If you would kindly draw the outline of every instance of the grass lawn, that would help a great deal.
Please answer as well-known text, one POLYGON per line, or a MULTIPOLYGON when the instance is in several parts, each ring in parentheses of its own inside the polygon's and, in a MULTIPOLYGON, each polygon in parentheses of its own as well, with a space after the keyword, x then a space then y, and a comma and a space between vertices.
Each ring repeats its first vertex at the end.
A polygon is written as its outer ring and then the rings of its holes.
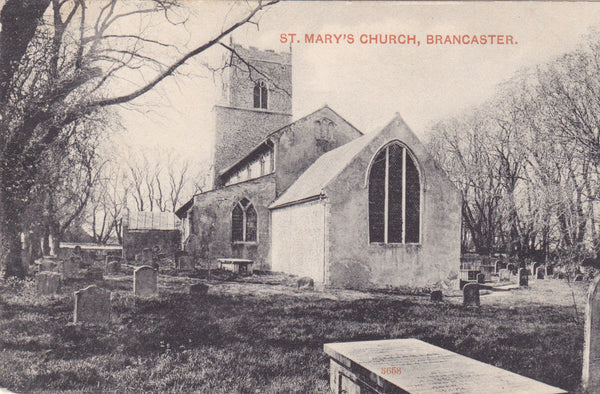
POLYGON ((84 287, 86 283, 72 282, 63 288, 64 295, 52 298, 34 297, 33 281, 0 283, 0 386, 16 391, 53 390, 249 392, 328 392, 328 361, 322 350, 324 342, 413 337, 570 391, 579 390, 583 341, 582 309, 576 317, 572 306, 554 306, 541 303, 497 303, 487 306, 484 295, 481 308, 464 309, 457 301, 432 304, 426 297, 365 295, 363 299, 328 298, 313 292, 249 293, 213 292, 206 296, 191 297, 181 292, 161 290, 161 296, 150 301, 132 298, 127 283, 120 285, 101 283, 114 291, 112 323, 108 327, 72 326, 72 291, 84 287))

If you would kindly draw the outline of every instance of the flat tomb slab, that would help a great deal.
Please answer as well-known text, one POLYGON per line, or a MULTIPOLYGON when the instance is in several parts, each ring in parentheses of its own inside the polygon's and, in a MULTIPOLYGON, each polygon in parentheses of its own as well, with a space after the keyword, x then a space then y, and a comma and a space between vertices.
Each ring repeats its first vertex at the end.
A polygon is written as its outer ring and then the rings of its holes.
POLYGON ((241 274, 251 274, 253 271, 252 267, 253 265, 253 261, 248 259, 223 258, 222 258, 216 259, 219 263, 219 268, 241 274))
POLYGON ((338 393, 343 385, 347 384, 348 379, 361 381, 356 383, 356 392, 364 392, 359 387, 369 387, 369 391, 391 393, 397 392, 426 393, 566 393, 566 391, 438 347, 419 340, 411 338, 384 340, 324 344, 324 351, 332 360, 332 372, 340 375, 337 377, 331 376, 332 392, 338 393), (339 364, 339 368, 334 368, 334 364, 339 364))

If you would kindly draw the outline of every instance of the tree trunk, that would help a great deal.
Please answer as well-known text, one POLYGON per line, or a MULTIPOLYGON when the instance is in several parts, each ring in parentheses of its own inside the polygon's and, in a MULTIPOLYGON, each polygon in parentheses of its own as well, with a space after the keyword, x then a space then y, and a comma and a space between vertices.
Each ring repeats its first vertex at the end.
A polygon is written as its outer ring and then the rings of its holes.
POLYGON ((21 253, 21 233, 18 222, 19 213, 12 206, 10 197, 7 196, 2 184, 0 182, 0 265, 5 273, 5 277, 13 276, 21 278, 26 277, 27 269, 23 263, 21 253))

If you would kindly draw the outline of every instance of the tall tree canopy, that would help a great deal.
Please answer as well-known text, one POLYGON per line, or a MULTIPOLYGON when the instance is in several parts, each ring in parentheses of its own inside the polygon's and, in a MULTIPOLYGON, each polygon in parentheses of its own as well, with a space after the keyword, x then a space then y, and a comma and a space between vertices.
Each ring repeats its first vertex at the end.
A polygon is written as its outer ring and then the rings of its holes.
POLYGON ((128 2, 113 0, 96 1, 74 0, 6 0, 0 14, 0 263, 8 275, 23 275, 25 271, 20 255, 20 234, 28 225, 24 214, 34 199, 32 194, 43 189, 35 187, 42 171, 48 171, 48 160, 54 160, 56 150, 73 142, 82 143, 82 130, 90 130, 84 126, 104 108, 128 102, 148 92, 193 57, 204 52, 239 27, 249 22, 253 23, 261 10, 277 2, 276 0, 245 4, 244 14, 231 22, 225 22, 222 30, 216 31, 211 38, 187 52, 180 51, 179 57, 170 64, 164 64, 147 49, 173 46, 166 39, 160 40, 148 35, 144 27, 134 33, 118 28, 141 18, 160 16, 165 22, 174 23, 173 17, 180 6, 176 0, 160 0, 128 2), (152 76, 146 72, 144 76, 147 82, 128 91, 116 92, 114 81, 129 72, 141 69, 154 70, 152 76))

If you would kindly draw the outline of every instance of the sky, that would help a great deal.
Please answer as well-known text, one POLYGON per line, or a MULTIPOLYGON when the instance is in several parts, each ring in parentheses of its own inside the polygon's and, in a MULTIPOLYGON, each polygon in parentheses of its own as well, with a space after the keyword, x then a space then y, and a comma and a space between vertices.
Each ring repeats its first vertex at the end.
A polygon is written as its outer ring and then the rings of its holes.
MULTIPOLYGON (((542 64, 577 47, 593 26, 600 26, 600 2, 492 2, 488 3, 470 2, 339 2, 282 2, 261 12, 258 24, 249 24, 234 32, 231 39, 238 44, 279 51, 292 51, 293 79, 293 118, 297 119, 327 104, 364 133, 379 130, 398 112, 418 136, 424 138, 427 129, 435 122, 458 114, 489 99, 500 84, 524 68, 542 64), (427 35, 511 35, 514 43, 501 45, 427 45, 427 35), (421 44, 360 44, 360 35, 379 34, 414 36, 421 44), (305 42, 304 34, 352 34, 355 41, 326 44, 305 42), (292 44, 281 42, 281 33, 294 33, 299 41, 292 44)), ((211 128, 212 108, 219 96, 218 74, 208 70, 206 65, 217 66, 225 52, 216 47, 189 62, 176 77, 168 78, 152 92, 118 110, 125 130, 114 138, 122 146, 156 151, 169 150, 184 158, 189 158, 200 166, 210 158, 213 132, 211 128)), ((205 41, 247 11, 247 3, 185 0, 177 16, 186 21, 184 29, 166 24, 161 17, 142 21, 144 28, 158 32, 162 39, 172 41, 183 51, 205 41)), ((143 79, 150 78, 152 73, 148 71, 143 79)), ((124 85, 120 87, 125 92, 130 86, 124 85)))

